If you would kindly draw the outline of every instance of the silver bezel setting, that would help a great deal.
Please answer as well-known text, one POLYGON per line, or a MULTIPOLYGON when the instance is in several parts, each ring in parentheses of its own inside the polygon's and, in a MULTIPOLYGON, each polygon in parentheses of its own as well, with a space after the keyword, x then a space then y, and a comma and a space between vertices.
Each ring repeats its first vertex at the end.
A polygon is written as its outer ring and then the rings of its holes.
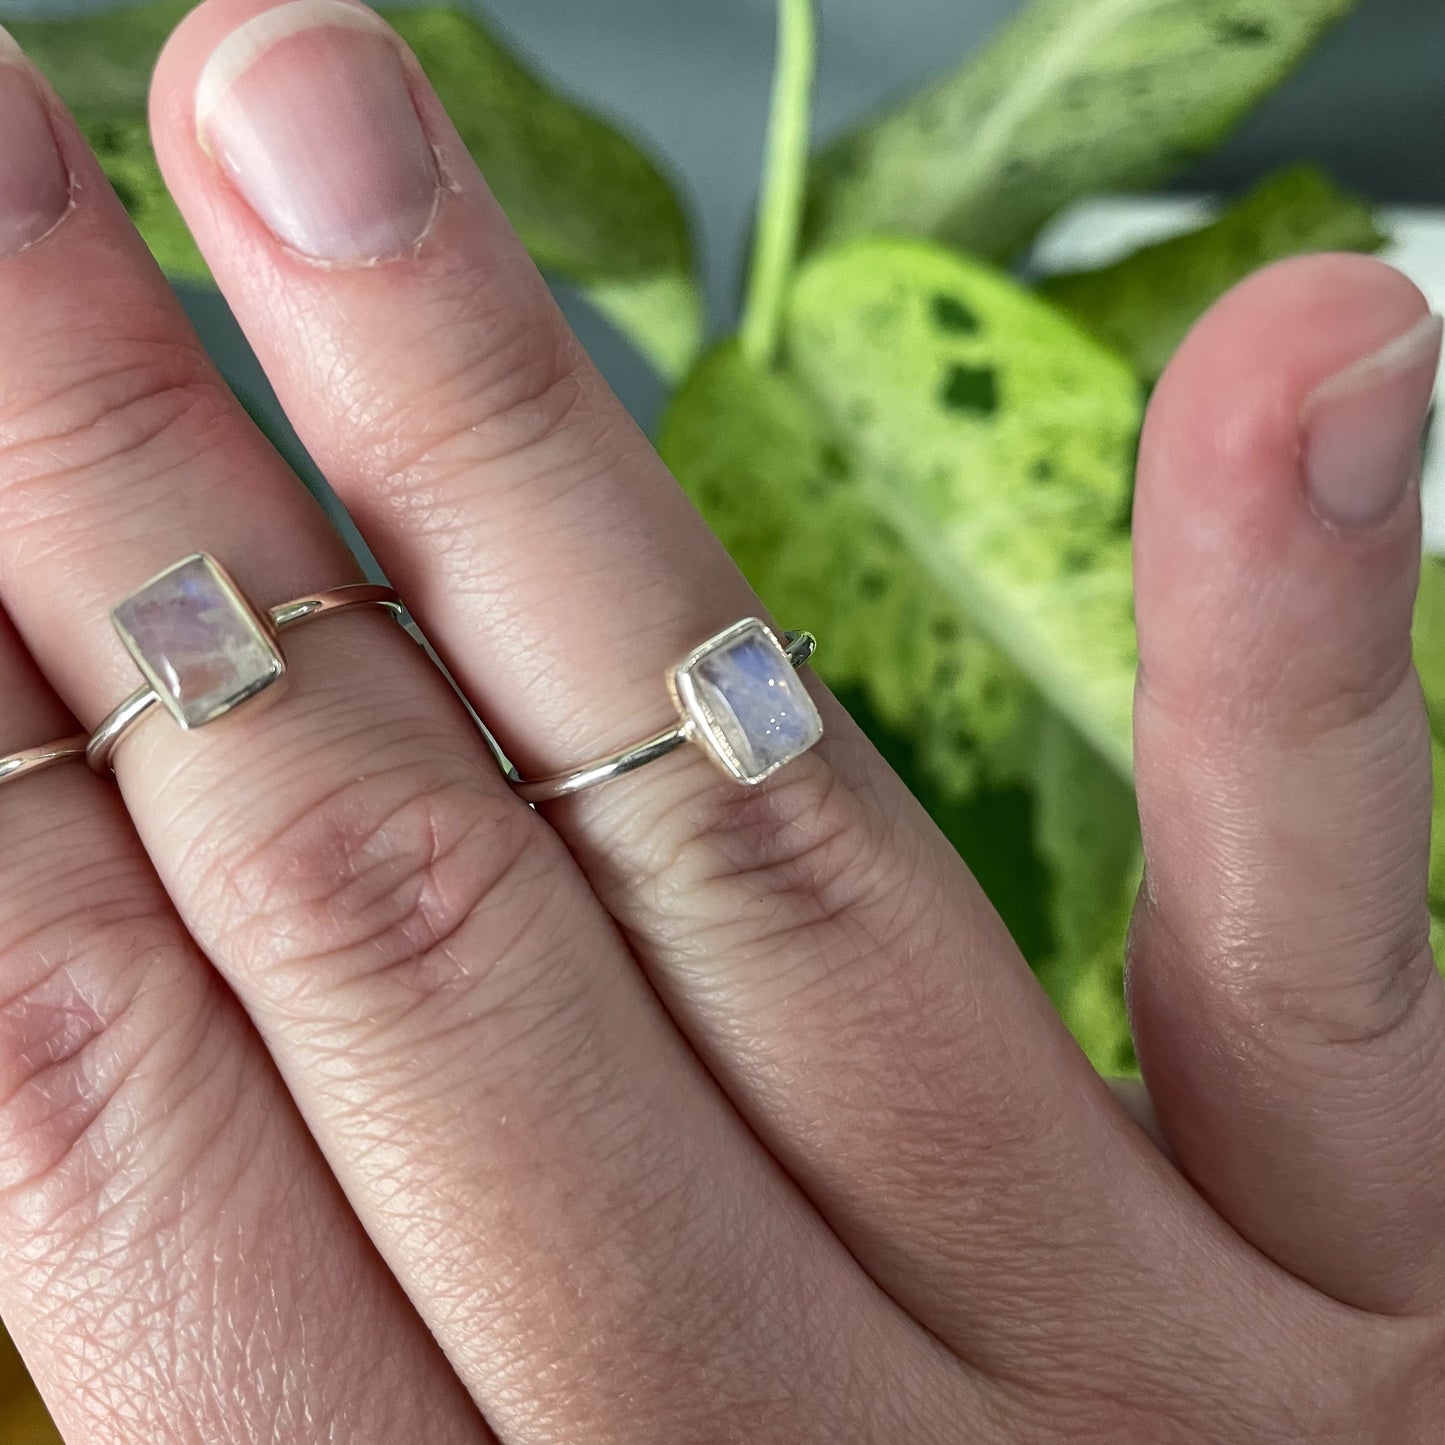
POLYGON ((669 687, 691 740, 695 741, 725 774, 743 786, 757 786, 815 746, 822 734, 823 725, 814 703, 800 685, 799 692, 816 721, 816 735, 806 747, 791 751, 759 771, 750 771, 731 743, 724 726, 699 690, 697 676, 700 667, 716 654, 726 652, 744 638, 757 639, 776 655, 780 674, 794 675, 794 664, 771 628, 759 618, 747 618, 727 628, 693 650, 670 674, 669 687))
POLYGON ((194 553, 163 570, 112 611, 112 620, 120 639, 156 697, 183 730, 189 731, 215 722, 271 688, 285 676, 286 662, 269 617, 256 610, 224 567, 208 554, 194 553), (219 595, 251 639, 269 657, 269 671, 220 698, 213 705, 199 712, 185 707, 170 678, 156 668, 143 643, 133 635, 121 617, 126 607, 182 570, 199 564, 205 568, 219 595))

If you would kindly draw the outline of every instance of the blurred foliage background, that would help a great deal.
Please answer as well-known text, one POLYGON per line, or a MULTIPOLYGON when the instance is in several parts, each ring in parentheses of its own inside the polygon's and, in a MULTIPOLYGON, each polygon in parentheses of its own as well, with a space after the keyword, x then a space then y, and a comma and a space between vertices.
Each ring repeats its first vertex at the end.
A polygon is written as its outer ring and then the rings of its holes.
MULTIPOLYGON (((655 432, 664 455, 781 621, 820 633, 819 670, 846 699, 979 876, 1082 1045, 1106 1073, 1134 1069, 1122 992, 1123 940, 1141 862, 1133 797, 1129 724, 1134 664, 1129 525, 1135 444, 1149 390, 1181 335, 1218 295, 1257 266, 1303 250, 1379 248, 1386 239, 1372 207, 1303 155, 1225 199, 1210 224, 1100 270, 1036 280, 1029 249, 1043 227, 1080 199, 1165 185, 1202 162, 1348 18, 1356 0, 1031 0, 982 46, 883 113, 815 147, 816 18, 808 0, 778 0, 777 63, 750 265, 738 304, 720 303, 701 280, 692 210, 660 164, 616 126, 563 95, 478 12, 428 4, 384 11, 414 48, 538 263, 630 342, 663 399, 655 432)), ((145 89, 156 52, 192 0, 158 0, 77 19, 11 19, 10 27, 70 102, 154 253, 196 304, 210 278, 159 178, 145 129, 145 89)), ((1432 704, 1445 703, 1445 582, 1428 563, 1419 630, 1421 667, 1432 704)), ((17 1362, 8 1355, 0 1384, 0 1442, 53 1439, 17 1362)), ((262 407, 262 421, 319 487, 282 423, 262 407)), ((1439 860, 1433 902, 1445 918, 1445 859, 1439 860)), ((625 39, 645 52, 647 28, 625 39)), ((880 10, 875 44, 890 38, 880 10)))

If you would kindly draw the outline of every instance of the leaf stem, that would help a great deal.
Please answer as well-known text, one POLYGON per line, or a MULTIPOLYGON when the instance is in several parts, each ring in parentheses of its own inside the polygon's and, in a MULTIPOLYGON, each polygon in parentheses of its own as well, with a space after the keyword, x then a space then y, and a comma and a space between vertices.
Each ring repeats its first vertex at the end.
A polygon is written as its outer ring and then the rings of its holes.
POLYGON ((744 354, 757 366, 768 369, 775 363, 787 289, 796 259, 803 212, 810 141, 811 108, 816 60, 816 29, 812 0, 778 0, 778 49, 762 193, 741 335, 744 354))

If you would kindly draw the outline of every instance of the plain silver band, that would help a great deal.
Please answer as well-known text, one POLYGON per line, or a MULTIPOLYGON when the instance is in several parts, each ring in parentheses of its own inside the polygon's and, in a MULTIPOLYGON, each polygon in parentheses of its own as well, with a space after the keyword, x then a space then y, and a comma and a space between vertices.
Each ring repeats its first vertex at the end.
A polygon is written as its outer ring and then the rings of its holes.
POLYGON ((0 759, 0 785, 20 780, 66 762, 84 758, 87 750, 87 738, 80 736, 23 751, 0 759))
MULTIPOLYGON (((565 773, 534 781, 523 780, 515 770, 509 770, 508 775, 516 795, 527 803, 545 802, 572 795, 633 772, 667 756, 691 741, 692 723, 682 722, 639 743, 565 773)), ((784 650, 792 666, 797 670, 807 664, 816 651, 816 639, 808 632, 788 632, 783 634, 786 645, 784 650)))
MULTIPOLYGON (((354 584, 320 592, 273 607, 267 614, 274 630, 278 633, 319 616, 360 606, 380 606, 401 620, 405 609, 398 595, 391 588, 369 584, 354 584)), ((102 776, 110 771, 116 747, 127 732, 160 703, 161 699, 152 687, 144 684, 101 723, 84 748, 84 754, 92 769, 102 776)))

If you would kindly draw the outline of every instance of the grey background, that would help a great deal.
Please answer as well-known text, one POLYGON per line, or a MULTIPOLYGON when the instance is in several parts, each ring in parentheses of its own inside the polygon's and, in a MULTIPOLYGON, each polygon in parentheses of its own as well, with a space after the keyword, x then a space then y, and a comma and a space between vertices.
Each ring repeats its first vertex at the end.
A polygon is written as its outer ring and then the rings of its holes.
MULTIPOLYGON (((763 143, 773 46, 774 0, 484 0, 479 8, 541 69, 644 141, 676 179, 696 219, 714 329, 729 326, 735 311, 763 143)), ((1178 183, 1181 189, 1237 188, 1273 166, 1303 159, 1321 160, 1346 182, 1383 203, 1445 204, 1445 4, 1440 0, 1367 0, 1285 89, 1272 98, 1217 157, 1178 183)), ((1021 0, 820 0, 823 43, 817 110, 817 133, 824 138, 955 63, 1020 6, 1021 0)), ((572 298, 563 298, 584 340, 641 421, 650 422, 662 400, 658 385, 624 344, 572 298)), ((265 393, 219 306, 205 298, 189 298, 213 345, 248 400, 265 393)), ((92 0, 0 0, 0 15, 59 15, 97 7, 92 0)))

